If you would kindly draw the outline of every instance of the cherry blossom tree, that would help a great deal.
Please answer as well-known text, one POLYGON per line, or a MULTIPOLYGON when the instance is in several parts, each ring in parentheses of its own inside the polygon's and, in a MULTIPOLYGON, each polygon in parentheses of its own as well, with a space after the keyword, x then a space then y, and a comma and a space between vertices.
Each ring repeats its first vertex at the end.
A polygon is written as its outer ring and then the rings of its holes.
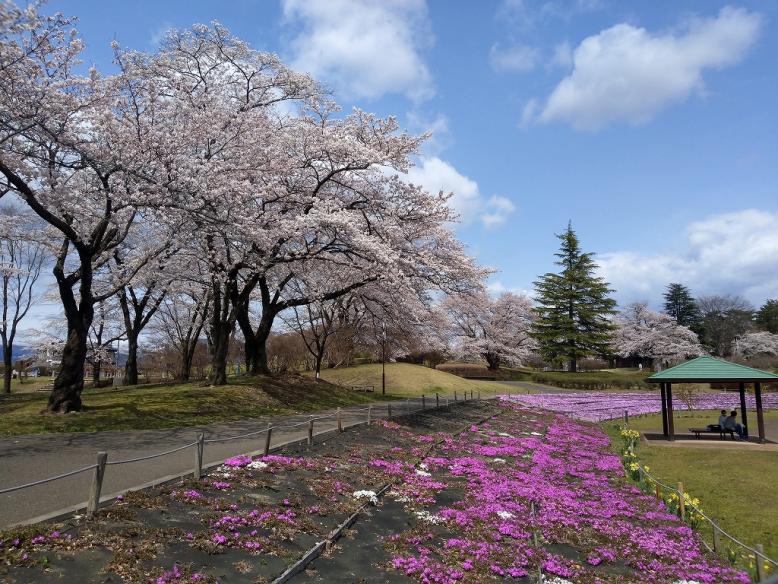
POLYGON ((465 359, 482 359, 487 362, 489 369, 496 370, 504 363, 518 365, 536 349, 536 344, 530 334, 533 315, 531 299, 525 296, 507 292, 493 299, 484 290, 474 295, 453 295, 443 300, 442 307, 448 316, 450 322, 453 351, 459 357, 465 359))
POLYGON ((759 356, 778 356, 778 335, 765 331, 748 333, 737 338, 734 342, 734 353, 742 356, 748 358, 759 356))
POLYGON ((30 215, 12 207, 2 207, 0 211, 0 300, 2 311, 2 320, 0 324, 0 337, 2 344, 4 367, 4 393, 10 393, 13 367, 13 347, 19 325, 28 313, 31 306, 37 295, 35 289, 47 252, 45 245, 29 236, 41 227, 30 215))
POLYGON ((672 317, 665 314, 650 311, 645 303, 635 303, 628 306, 614 319, 616 326, 612 347, 614 352, 623 357, 633 357, 653 360, 664 365, 703 354, 703 349, 696 334, 686 327, 679 325, 672 317))

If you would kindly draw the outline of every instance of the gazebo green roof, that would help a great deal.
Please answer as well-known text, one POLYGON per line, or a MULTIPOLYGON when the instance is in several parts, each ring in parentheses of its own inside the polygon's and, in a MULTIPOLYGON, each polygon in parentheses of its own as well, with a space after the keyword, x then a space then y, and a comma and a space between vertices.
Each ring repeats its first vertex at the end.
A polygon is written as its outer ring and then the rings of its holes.
POLYGON ((768 372, 708 356, 702 356, 654 374, 646 379, 647 382, 656 383, 710 383, 733 382, 749 383, 770 382, 778 382, 778 375, 768 372))

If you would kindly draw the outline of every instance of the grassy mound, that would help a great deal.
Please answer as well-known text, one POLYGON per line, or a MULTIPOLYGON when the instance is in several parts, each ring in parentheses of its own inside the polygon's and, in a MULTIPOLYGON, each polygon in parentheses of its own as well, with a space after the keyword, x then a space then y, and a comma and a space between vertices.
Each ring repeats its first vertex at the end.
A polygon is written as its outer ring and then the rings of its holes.
POLYGON ((522 381, 528 381, 555 386, 561 388, 587 390, 627 389, 657 389, 644 381, 653 372, 649 370, 640 371, 629 369, 612 370, 591 371, 583 372, 568 372, 556 371, 542 372, 513 370, 511 379, 522 381))
MULTIPOLYGON (((451 394, 455 391, 462 393, 466 391, 481 391, 483 397, 493 394, 495 386, 492 382, 465 379, 445 372, 418 365, 403 363, 387 363, 386 368, 386 388, 387 394, 412 397, 424 394, 432 395, 436 392, 443 394, 451 394)), ((346 368, 326 369, 322 371, 322 377, 327 381, 343 386, 373 386, 378 395, 381 391, 381 364, 369 364, 346 368)))
POLYGON ((381 396, 357 393, 326 382, 316 382, 308 377, 299 375, 279 377, 243 377, 231 380, 231 384, 217 387, 202 386, 192 383, 167 386, 145 386, 117 389, 86 389, 82 395, 84 411, 65 415, 45 413, 48 394, 32 394, 14 395, 0 399, 0 435, 26 434, 56 432, 89 432, 107 430, 152 429, 201 425, 251 418, 259 416, 311 411, 374 401, 381 396))

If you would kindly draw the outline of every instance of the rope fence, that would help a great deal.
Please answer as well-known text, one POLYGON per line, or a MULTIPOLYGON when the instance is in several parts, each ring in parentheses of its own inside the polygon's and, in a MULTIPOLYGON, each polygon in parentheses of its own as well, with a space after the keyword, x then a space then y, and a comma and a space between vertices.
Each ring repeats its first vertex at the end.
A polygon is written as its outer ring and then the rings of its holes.
MULTIPOLYGON (((0 489, 0 495, 25 489, 73 476, 90 470, 94 471, 85 513, 90 518, 97 510, 100 503, 100 497, 107 467, 140 462, 173 454, 191 448, 195 448, 195 464, 191 473, 197 480, 203 476, 203 458, 205 444, 224 443, 264 434, 265 438, 263 451, 266 456, 270 452, 273 432, 298 429, 302 426, 307 426, 307 444, 312 446, 315 436, 336 430, 341 433, 346 426, 344 416, 363 413, 367 414, 366 420, 348 423, 348 427, 364 424, 370 425, 375 420, 404 416, 423 410, 432 410, 458 403, 473 401, 481 401, 481 393, 472 391, 463 395, 455 391, 452 396, 435 393, 435 405, 428 405, 426 395, 416 398, 388 401, 384 404, 379 403, 360 408, 349 409, 344 411, 339 407, 335 413, 319 416, 311 416, 305 420, 295 424, 273 425, 268 422, 267 427, 238 435, 205 439, 204 433, 200 433, 196 441, 165 451, 123 460, 108 461, 108 454, 104 452, 97 452, 97 462, 88 466, 25 484, 0 489), (335 426, 314 433, 314 424, 325 420, 334 420, 335 426), (412 410, 412 401, 422 406, 412 410)), ((494 397, 498 396, 495 389, 494 397)))

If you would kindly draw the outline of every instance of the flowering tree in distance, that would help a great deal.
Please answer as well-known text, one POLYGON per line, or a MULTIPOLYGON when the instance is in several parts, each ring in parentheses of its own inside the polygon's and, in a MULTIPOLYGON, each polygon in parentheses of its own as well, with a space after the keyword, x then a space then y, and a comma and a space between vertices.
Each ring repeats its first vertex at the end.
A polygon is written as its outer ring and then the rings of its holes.
POLYGON ((443 300, 442 309, 448 316, 450 322, 453 351, 461 358, 469 359, 478 358, 485 360, 489 369, 496 370, 503 363, 518 365, 536 349, 536 343, 530 334, 533 317, 532 301, 528 297, 507 292, 496 298, 491 298, 484 290, 474 295, 451 295, 443 300))
POLYGON ((773 357, 778 356, 778 334, 774 334, 767 331, 760 331, 745 334, 735 339, 733 349, 734 354, 743 356, 747 358, 759 356, 769 356, 773 357))
POLYGON ((594 275, 596 267, 592 253, 582 252, 577 237, 570 223, 565 232, 556 236, 562 241, 556 264, 561 267, 560 273, 546 273, 535 282, 536 291, 537 315, 533 325, 533 336, 538 342, 541 355, 551 362, 568 361, 570 371, 576 372, 578 360, 588 356, 609 354, 611 334, 614 327, 609 318, 614 311, 615 301, 608 296, 611 290, 603 279, 594 275))
POLYGON ((649 311, 645 303, 635 303, 630 305, 615 318, 616 327, 612 342, 613 352, 623 357, 631 357, 654 360, 665 365, 674 362, 701 355, 704 351, 696 334, 688 328, 680 325, 669 315, 649 311))

